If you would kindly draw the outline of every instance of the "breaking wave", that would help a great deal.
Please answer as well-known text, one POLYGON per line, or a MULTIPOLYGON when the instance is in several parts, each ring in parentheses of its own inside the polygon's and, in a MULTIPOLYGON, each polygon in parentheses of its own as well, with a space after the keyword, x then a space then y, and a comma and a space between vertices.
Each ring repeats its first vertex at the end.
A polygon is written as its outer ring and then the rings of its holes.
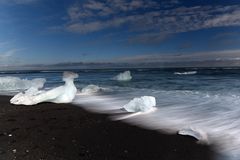
POLYGON ((175 75, 190 75, 197 74, 197 71, 189 71, 185 72, 174 72, 175 75))
MULTIPOLYGON (((153 129, 172 134, 178 133, 182 135, 194 136, 200 143, 211 144, 215 146, 218 153, 227 157, 229 157, 223 160, 237 160, 240 155, 240 117, 239 119, 240 111, 239 107, 240 103, 240 95, 222 94, 215 94, 206 92, 192 91, 157 91, 146 89, 135 89, 132 92, 113 95, 101 95, 87 96, 77 95, 74 101, 74 103, 83 107, 91 111, 103 113, 112 113, 112 120, 123 120, 130 123, 147 128, 153 129), (129 105, 128 105, 134 97, 139 97, 142 93, 156 97, 157 102, 156 107, 157 109, 153 111, 144 113, 145 112, 129 113, 121 109, 123 108, 129 106, 134 109, 134 105, 129 105), (124 116, 115 113, 125 113, 124 116)), ((138 107, 136 111, 140 111, 138 107)))

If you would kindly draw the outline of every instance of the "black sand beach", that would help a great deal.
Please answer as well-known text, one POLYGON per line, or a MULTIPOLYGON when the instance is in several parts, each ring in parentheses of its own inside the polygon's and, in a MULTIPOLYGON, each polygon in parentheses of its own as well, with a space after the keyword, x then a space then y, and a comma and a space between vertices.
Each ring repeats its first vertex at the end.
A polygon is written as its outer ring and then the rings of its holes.
POLYGON ((161 134, 157 132, 143 129, 120 122, 113 122, 108 119, 107 115, 103 115, 90 113, 78 107, 68 104, 54 104, 46 103, 34 106, 14 106, 9 103, 10 97, 0 96, 0 160, 87 160, 126 160, 124 159, 148 160, 209 160, 214 158, 210 147, 196 144, 195 140, 189 137, 184 137, 177 135, 169 135, 161 134))

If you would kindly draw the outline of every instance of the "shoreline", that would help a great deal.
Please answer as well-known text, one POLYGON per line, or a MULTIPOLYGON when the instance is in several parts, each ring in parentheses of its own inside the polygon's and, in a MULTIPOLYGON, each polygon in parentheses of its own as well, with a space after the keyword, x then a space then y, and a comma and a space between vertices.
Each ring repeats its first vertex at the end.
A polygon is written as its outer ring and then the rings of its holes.
POLYGON ((168 135, 160 133, 156 131, 144 129, 136 126, 130 125, 120 121, 111 121, 106 114, 91 113, 79 107, 69 104, 62 104, 44 103, 34 106, 17 106, 9 104, 10 96, 0 96, 0 160, 61 160, 93 160, 97 159, 112 160, 134 159, 139 160, 153 160, 157 159, 166 160, 214 160, 214 155, 211 146, 197 144, 193 138, 176 135, 168 135))

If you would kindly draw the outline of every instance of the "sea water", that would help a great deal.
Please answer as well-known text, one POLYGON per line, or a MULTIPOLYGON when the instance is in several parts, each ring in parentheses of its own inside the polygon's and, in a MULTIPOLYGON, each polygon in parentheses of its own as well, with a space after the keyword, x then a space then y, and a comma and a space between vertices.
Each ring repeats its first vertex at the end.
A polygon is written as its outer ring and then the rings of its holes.
MULTIPOLYGON (((191 134, 196 137, 205 137, 198 142, 212 144, 220 155, 217 159, 232 160, 238 160, 240 156, 240 69, 236 68, 185 68, 179 69, 175 68, 167 69, 152 69, 141 68, 136 69, 94 69, 72 70, 80 75, 75 81, 75 85, 79 89, 73 103, 95 112, 110 113, 113 120, 123 120, 140 126, 157 130, 168 133, 186 133, 191 134), (121 109, 135 97, 140 97, 142 96, 152 96, 156 98, 156 109, 148 112, 140 112, 121 115, 114 113, 125 112, 121 109), (112 78, 128 70, 131 72, 132 79, 129 81, 117 81, 112 78), (103 88, 93 92, 89 91, 90 94, 83 94, 80 90, 89 85, 93 85, 103 88)), ((23 89, 18 87, 7 90, 5 84, 1 82, 1 77, 16 77, 30 81, 35 78, 45 78, 46 82, 44 88, 47 90, 63 84, 62 79, 62 71, 19 71, 1 72, 0 76, 0 90, 1 94, 15 94, 23 89)))

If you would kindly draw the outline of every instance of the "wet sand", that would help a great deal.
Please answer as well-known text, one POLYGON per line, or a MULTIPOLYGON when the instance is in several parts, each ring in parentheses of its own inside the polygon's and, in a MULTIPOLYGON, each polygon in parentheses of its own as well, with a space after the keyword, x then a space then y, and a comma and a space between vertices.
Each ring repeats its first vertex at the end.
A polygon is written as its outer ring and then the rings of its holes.
POLYGON ((0 96, 0 160, 88 160, 130 160, 134 159, 139 160, 212 160, 214 157, 211 147, 197 144, 193 138, 176 135, 168 135, 162 134, 156 131, 147 130, 118 121, 110 121, 107 115, 90 113, 79 107, 68 104, 55 104, 45 103, 34 106, 14 106, 9 103, 10 97, 4 96, 0 96))

